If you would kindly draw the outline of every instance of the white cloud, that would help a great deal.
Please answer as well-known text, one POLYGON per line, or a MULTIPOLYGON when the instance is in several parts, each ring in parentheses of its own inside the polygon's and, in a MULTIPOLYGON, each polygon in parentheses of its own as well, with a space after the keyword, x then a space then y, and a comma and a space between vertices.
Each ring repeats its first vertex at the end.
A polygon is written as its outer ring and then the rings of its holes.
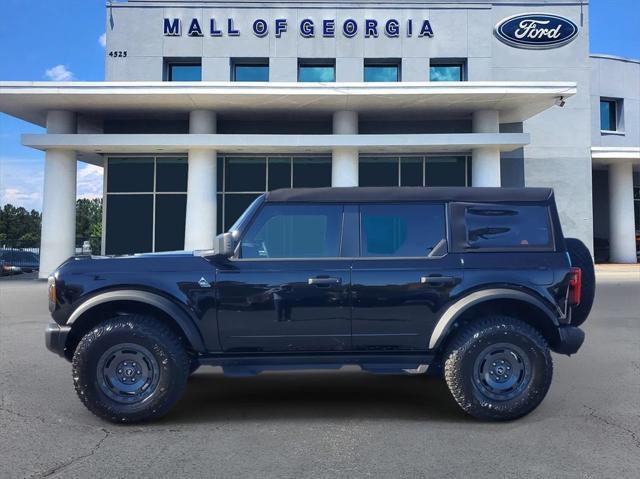
POLYGON ((89 199, 102 197, 103 181, 103 168, 92 164, 79 163, 77 173, 77 198, 89 199))
POLYGON ((74 74, 64 65, 61 64, 46 70, 45 75, 49 80, 56 81, 74 81, 74 74))
POLYGON ((32 209, 41 210, 42 204, 43 179, 44 163, 44 159, 32 159, 13 157, 0 157, 0 206, 9 203, 15 206, 22 206, 29 210, 32 209))
POLYGON ((98 42, 104 49, 106 46, 106 33, 103 33, 103 34, 99 36, 98 41, 98 42))

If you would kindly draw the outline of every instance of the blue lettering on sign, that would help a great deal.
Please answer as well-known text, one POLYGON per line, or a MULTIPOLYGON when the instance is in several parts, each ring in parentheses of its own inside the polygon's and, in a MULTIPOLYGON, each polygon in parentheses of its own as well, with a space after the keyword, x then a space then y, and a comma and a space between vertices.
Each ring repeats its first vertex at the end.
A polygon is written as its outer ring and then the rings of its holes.
POLYGON ((188 30, 188 34, 189 36, 193 36, 202 37, 203 35, 199 22, 197 18, 193 18, 191 22, 188 30))
POLYGON ((344 36, 350 38, 354 37, 357 33, 358 28, 357 23, 355 20, 351 19, 347 19, 343 24, 343 32, 344 36))
POLYGON ((255 35, 259 37, 263 37, 267 35, 268 31, 268 27, 266 21, 262 19, 256 19, 253 23, 253 24, 252 28, 255 35))
POLYGON ((287 31, 287 20, 285 19, 276 19, 275 22, 275 37, 280 38, 282 33, 287 31))
MULTIPOLYGON (((569 42, 573 37, 559 39, 565 30, 565 24, 557 22, 547 27, 541 27, 550 23, 537 17, 543 16, 531 14, 513 17, 503 20, 496 28, 496 34, 506 43, 517 40, 506 40, 503 36, 511 35, 525 43, 535 44, 536 46, 527 46, 523 48, 551 48, 544 42, 554 42, 554 46, 561 42, 569 42), (516 20, 520 20, 516 27, 510 22, 516 20)), ((336 34, 336 29, 340 27, 345 38, 352 38, 356 36, 362 26, 365 38, 378 38, 380 28, 388 38, 398 38, 402 32, 400 21, 394 18, 388 18, 383 22, 376 19, 364 19, 364 25, 359 25, 355 19, 347 19, 342 22, 341 26, 337 25, 335 19, 324 19, 317 26, 322 29, 322 36, 328 38, 334 38, 336 34)), ((209 33, 210 37, 240 36, 240 30, 235 27, 233 18, 226 18, 226 31, 223 20, 212 17, 209 20, 209 33)), ((182 22, 180 18, 164 18, 163 31, 165 36, 182 36, 182 22)), ((266 37, 269 33, 269 22, 261 17, 252 20, 251 31, 258 37, 266 37)), ((299 33, 302 37, 309 38, 315 37, 315 24, 313 19, 305 18, 300 22, 299 33)), ((203 32, 199 18, 191 18, 186 34, 191 37, 203 37, 203 32)), ((288 31, 287 19, 279 18, 272 21, 276 38, 281 38, 283 34, 288 31)), ((435 36, 429 20, 423 20, 419 32, 418 36, 430 38, 435 36)), ((412 37, 414 30, 413 19, 407 19, 406 28, 406 37, 412 37)), ((568 20, 564 19, 569 24, 575 28, 573 35, 577 34, 577 27, 568 20)))
POLYGON ((300 32, 302 36, 306 38, 310 38, 314 36, 314 25, 312 20, 310 19, 303 19, 300 24, 300 32))
POLYGON ((181 36, 181 23, 180 19, 176 18, 172 20, 168 18, 164 18, 164 36, 181 36))
POLYGON ((389 19, 385 24, 385 34, 389 37, 394 38, 399 36, 399 30, 400 26, 398 21, 394 19, 389 19))
POLYGON ((334 37, 335 33, 335 20, 323 20, 323 36, 326 37, 334 37))
POLYGON ((576 24, 567 18, 556 15, 540 13, 529 13, 508 17, 502 20, 495 26, 494 33, 499 40, 508 45, 519 48, 532 49, 547 49, 560 47, 574 40, 579 32, 576 24))

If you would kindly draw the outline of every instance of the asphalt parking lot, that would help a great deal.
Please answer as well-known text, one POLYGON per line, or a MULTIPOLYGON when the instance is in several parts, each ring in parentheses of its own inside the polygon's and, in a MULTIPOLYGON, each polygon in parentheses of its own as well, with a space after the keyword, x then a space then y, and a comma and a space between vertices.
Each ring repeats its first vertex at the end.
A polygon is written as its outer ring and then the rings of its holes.
POLYGON ((118 427, 98 420, 83 407, 73 391, 70 365, 44 349, 43 331, 48 319, 45 282, 14 278, 0 282, 0 477, 120 478, 125 477, 323 478, 516 477, 637 478, 640 474, 640 275, 610 274, 600 281, 594 311, 586 327, 587 341, 576 357, 555 356, 555 375, 549 395, 537 410, 519 421, 497 424, 476 422, 459 411, 441 380, 422 376, 376 376, 352 370, 310 373, 271 373, 249 378, 227 378, 213 368, 201 368, 190 380, 186 395, 170 414, 157 423, 118 427))

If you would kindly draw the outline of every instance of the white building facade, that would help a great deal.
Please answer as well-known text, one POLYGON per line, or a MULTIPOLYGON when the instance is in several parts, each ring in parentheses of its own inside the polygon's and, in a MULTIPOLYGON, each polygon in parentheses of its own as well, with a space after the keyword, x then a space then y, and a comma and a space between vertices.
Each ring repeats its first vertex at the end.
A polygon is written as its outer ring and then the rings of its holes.
POLYGON ((0 83, 0 110, 47 128, 46 134, 23 136, 23 144, 46 152, 41 263, 41 276, 45 276, 74 251, 75 164, 80 160, 104 166, 103 254, 210 248, 216 234, 230 227, 248 204, 263 191, 285 187, 352 186, 553 186, 566 236, 579 237, 606 261, 635 262, 640 158, 640 65, 637 61, 590 55, 588 3, 574 0, 412 1, 284 1, 130 0, 106 5, 106 79, 102 83, 0 83))

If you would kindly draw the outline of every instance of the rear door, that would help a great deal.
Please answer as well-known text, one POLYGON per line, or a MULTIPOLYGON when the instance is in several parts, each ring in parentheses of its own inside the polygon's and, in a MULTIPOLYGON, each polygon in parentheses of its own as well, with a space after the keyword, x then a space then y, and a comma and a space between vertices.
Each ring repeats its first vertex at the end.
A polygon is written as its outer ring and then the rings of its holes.
POLYGON ((399 204, 361 204, 360 209, 359 257, 354 260, 352 272, 352 343, 355 350, 426 350, 430 334, 434 327, 440 311, 462 280, 462 270, 459 257, 448 253, 445 207, 444 203, 403 203, 399 204))
POLYGON ((239 257, 220 265, 217 273, 218 321, 221 344, 225 351, 250 352, 338 351, 351 349, 351 337, 349 293, 351 260, 340 256, 340 244, 343 220, 343 206, 335 204, 289 204, 267 203, 260 210, 240 240, 239 257))

